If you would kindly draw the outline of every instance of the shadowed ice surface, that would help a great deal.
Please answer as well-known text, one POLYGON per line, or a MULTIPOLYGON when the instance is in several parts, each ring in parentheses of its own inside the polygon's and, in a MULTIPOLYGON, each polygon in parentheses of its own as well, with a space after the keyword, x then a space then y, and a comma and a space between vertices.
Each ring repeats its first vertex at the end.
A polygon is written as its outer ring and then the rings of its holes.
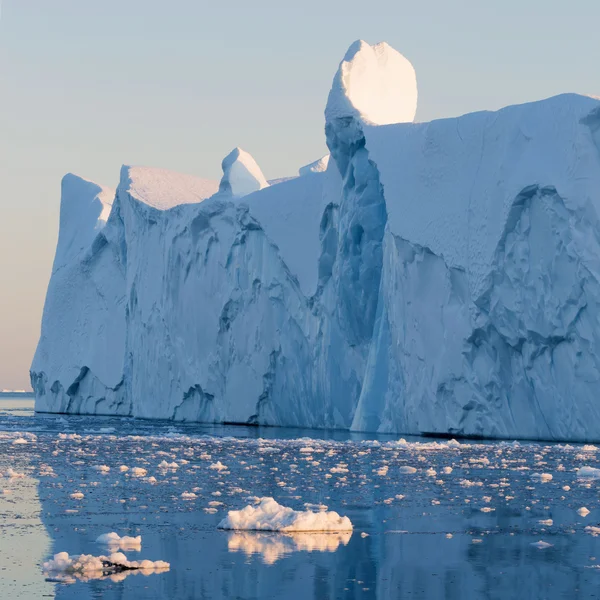
POLYGON ((577 478, 580 466, 598 467, 600 450, 592 446, 522 443, 464 443, 293 430, 190 425, 95 417, 33 416, 31 402, 0 399, 0 598, 124 599, 253 598, 317 599, 392 598, 592 598, 600 596, 600 540, 590 528, 600 524, 597 480, 577 478), (350 517, 354 525, 353 534, 279 534, 219 531, 216 526, 229 510, 242 508, 261 496, 272 496, 281 504, 298 510, 326 508, 350 517), (71 583, 47 582, 41 564, 56 553, 107 555, 107 548, 94 542, 100 534, 111 532, 143 538, 140 551, 124 551, 130 560, 164 560, 171 564, 169 572, 146 574, 131 572, 71 583), (577 511, 584 506, 591 512, 584 518, 577 511))

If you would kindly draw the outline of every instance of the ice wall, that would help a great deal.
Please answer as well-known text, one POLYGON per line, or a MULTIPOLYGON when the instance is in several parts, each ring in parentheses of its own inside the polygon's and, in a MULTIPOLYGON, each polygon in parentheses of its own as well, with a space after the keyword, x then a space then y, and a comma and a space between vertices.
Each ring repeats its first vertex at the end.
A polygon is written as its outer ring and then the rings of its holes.
POLYGON ((124 167, 112 207, 101 187, 75 179, 64 185, 57 262, 48 291, 40 342, 31 370, 38 411, 123 414, 150 418, 342 428, 371 431, 600 441, 600 406, 593 400, 600 381, 598 319, 599 315, 600 101, 568 94, 539 102, 414 125, 417 92, 413 66, 388 45, 352 44, 336 74, 327 103, 325 133, 331 159, 302 169, 302 176, 268 187, 254 159, 238 149, 224 160, 222 185, 162 170, 124 167))

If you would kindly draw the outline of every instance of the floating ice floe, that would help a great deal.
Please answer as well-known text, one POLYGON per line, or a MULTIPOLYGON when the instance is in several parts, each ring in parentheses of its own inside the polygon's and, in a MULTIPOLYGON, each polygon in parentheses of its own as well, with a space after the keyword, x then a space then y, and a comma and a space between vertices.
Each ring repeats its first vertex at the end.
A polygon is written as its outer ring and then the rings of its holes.
POLYGON ((600 533, 600 527, 592 526, 586 526, 584 530, 588 533, 589 533, 595 537, 599 535, 600 533))
POLYGON ((545 483, 550 481, 554 478, 551 474, 547 473, 532 473, 531 478, 540 482, 545 483))
POLYGON ((111 550, 115 550, 119 549, 124 550, 133 550, 140 551, 142 542, 141 536, 129 537, 131 536, 121 536, 115 532, 111 532, 100 535, 95 542, 108 546, 111 550))
POLYGON ((581 479, 600 479, 600 469, 595 468, 587 466, 582 466, 577 472, 577 477, 581 479))
POLYGON ((43 563, 43 573, 50 578, 59 580, 72 581, 76 579, 100 579, 112 574, 122 574, 126 572, 140 571, 145 574, 164 572, 170 570, 170 563, 163 561, 152 561, 148 560, 134 561, 129 561, 123 553, 113 553, 108 556, 77 555, 71 556, 66 552, 56 553, 51 560, 43 563))
POLYGON ((581 517, 586 517, 590 512, 586 507, 582 507, 578 509, 577 512, 581 517))
POLYGON ((541 541, 531 543, 532 546, 537 548, 540 549, 546 549, 553 546, 552 544, 539 540, 541 541))
POLYGON ((258 505, 249 505, 238 511, 229 511, 228 516, 219 523, 218 528, 234 530, 295 532, 335 532, 352 531, 353 527, 349 518, 345 516, 341 517, 337 512, 333 511, 326 512, 296 511, 291 508, 280 505, 272 497, 262 497, 258 505))
POLYGON ((398 472, 402 474, 412 474, 416 473, 417 469, 411 466, 407 466, 405 465, 399 467, 398 472))
POLYGON ((213 470, 224 471, 228 469, 228 467, 220 462, 219 460, 218 462, 211 464, 209 468, 213 470))

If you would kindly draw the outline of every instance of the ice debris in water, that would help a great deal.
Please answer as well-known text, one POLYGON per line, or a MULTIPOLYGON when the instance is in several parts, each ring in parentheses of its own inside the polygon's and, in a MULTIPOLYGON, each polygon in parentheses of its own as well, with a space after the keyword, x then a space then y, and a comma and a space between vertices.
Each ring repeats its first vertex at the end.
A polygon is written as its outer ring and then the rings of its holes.
POLYGON ((587 479, 600 479, 600 469, 595 468, 587 466, 583 466, 578 470, 577 475, 578 478, 587 479))
POLYGON ((587 516, 590 512, 586 507, 582 507, 578 509, 577 512, 581 517, 583 517, 587 516))
POLYGON ((400 466, 398 470, 399 473, 404 474, 412 474, 416 473, 417 469, 411 466, 400 466))
POLYGON ((352 531, 353 527, 349 518, 345 516, 341 517, 337 512, 333 511, 326 512, 296 511, 291 508, 282 506, 270 497, 263 497, 257 506, 249 505, 238 511, 229 511, 228 516, 219 523, 218 528, 222 529, 259 531, 304 532, 329 532, 352 531))
POLYGON ((141 545, 142 541, 141 536, 132 537, 128 536, 121 536, 115 532, 111 532, 100 535, 95 541, 98 543, 107 545, 110 549, 133 550, 141 550, 141 545))
POLYGON ((163 572, 170 569, 170 563, 163 561, 152 561, 148 560, 134 561, 129 561, 123 553, 119 552, 113 553, 108 556, 77 555, 71 556, 66 552, 60 552, 48 561, 43 563, 43 570, 46 575, 54 576, 71 575, 77 578, 88 579, 101 578, 109 574, 121 573, 127 571, 139 570, 146 574, 154 572, 163 572))
POLYGON ((534 479, 540 481, 543 483, 551 481, 553 478, 552 474, 546 473, 534 473, 530 476, 534 479))
POLYGON ((541 541, 531 543, 531 545, 539 549, 546 549, 553 546, 552 544, 539 540, 541 541))

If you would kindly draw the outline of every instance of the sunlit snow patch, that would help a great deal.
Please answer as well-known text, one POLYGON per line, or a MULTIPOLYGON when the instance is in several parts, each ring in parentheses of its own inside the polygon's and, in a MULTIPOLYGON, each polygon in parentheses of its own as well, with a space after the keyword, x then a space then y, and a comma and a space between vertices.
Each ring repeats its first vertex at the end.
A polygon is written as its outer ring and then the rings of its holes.
POLYGON ((218 528, 232 530, 265 531, 298 532, 335 532, 352 531, 353 527, 349 518, 345 516, 341 517, 336 511, 323 512, 297 511, 279 504, 272 497, 263 497, 257 506, 249 505, 238 511, 230 511, 227 517, 219 523, 218 528))

